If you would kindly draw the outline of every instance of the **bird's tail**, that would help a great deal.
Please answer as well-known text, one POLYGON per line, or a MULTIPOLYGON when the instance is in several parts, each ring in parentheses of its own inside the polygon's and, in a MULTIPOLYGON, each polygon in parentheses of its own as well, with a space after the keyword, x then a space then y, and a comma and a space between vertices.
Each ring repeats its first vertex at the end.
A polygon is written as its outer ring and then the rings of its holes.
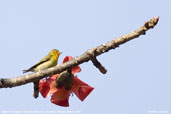
POLYGON ((29 72, 29 70, 23 70, 23 73, 25 73, 29 72))

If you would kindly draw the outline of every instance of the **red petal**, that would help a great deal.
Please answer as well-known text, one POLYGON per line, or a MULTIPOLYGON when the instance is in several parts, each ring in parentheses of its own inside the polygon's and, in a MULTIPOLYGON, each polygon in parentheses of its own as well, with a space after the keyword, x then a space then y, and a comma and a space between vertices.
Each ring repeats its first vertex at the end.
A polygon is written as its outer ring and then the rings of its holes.
POLYGON ((69 102, 70 91, 68 91, 63 88, 59 89, 53 94, 51 98, 51 102, 57 105, 65 107, 68 107, 69 105, 68 100, 69 102))
POLYGON ((94 88, 85 83, 76 77, 74 77, 74 83, 72 89, 72 90, 81 101, 83 101, 91 92, 94 88))
POLYGON ((81 68, 79 66, 75 66, 77 67, 72 68, 72 72, 75 76, 75 73, 77 73, 81 71, 81 68))
POLYGON ((57 74, 52 76, 51 77, 44 80, 40 80, 39 83, 39 90, 43 97, 45 98, 54 93, 57 91, 57 88, 55 87, 55 83, 56 77, 59 75, 57 74))
MULTIPOLYGON (((79 66, 75 66, 77 67, 72 68, 72 72, 75 76, 75 73, 77 73, 81 71, 81 68, 79 66)), ((66 62, 72 60, 72 56, 66 56, 63 61, 64 64, 66 62)))
POLYGON ((92 92, 94 88, 90 86, 81 86, 78 91, 80 97, 79 97, 81 101, 85 101, 84 100, 91 92, 91 90, 92 92))
POLYGON ((55 83, 56 79, 56 77, 60 75, 58 74, 57 74, 52 76, 48 79, 47 80, 49 84, 50 88, 50 89, 48 94, 51 95, 57 91, 57 88, 55 86, 56 81, 55 83))
POLYGON ((68 62, 66 61, 72 60, 72 56, 66 56, 63 61, 63 63, 68 62))
POLYGON ((40 80, 39 83, 39 90, 43 97, 46 98, 48 95, 48 93, 50 89, 49 85, 47 81, 40 80))
POLYGON ((56 74, 52 76, 51 75, 50 79, 55 80, 56 80, 56 77, 60 74, 56 74))

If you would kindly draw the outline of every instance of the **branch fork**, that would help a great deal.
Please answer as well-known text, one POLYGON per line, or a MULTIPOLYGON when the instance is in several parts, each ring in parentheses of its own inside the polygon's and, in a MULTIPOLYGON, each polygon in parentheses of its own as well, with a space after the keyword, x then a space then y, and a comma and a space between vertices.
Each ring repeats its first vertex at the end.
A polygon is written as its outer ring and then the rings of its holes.
MULTIPOLYGON (((99 69, 99 70, 102 74, 106 74, 107 71, 105 67, 102 65, 101 64, 97 59, 96 56, 96 51, 97 47, 93 48, 95 49, 89 50, 85 53, 88 54, 90 57, 90 59, 95 67, 98 69, 99 69)), ((103 44, 103 46, 104 46, 104 45, 103 44)), ((103 51, 103 53, 104 53, 104 52, 103 51)))

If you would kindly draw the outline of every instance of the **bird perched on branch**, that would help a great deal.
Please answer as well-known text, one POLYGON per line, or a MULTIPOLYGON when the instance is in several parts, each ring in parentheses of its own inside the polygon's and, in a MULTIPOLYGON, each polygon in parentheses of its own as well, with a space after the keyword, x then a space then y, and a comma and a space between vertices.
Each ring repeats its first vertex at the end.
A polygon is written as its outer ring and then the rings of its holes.
MULTIPOLYGON (((37 72, 40 70, 43 70, 57 65, 58 59, 61 53, 59 50, 55 49, 54 49, 50 51, 47 56, 42 59, 37 63, 28 69, 27 70, 23 70, 23 73, 30 72, 28 71, 37 72)), ((38 97, 39 91, 39 85, 38 87, 39 83, 39 80, 36 80, 34 83, 34 92, 33 96, 36 98, 38 97)))

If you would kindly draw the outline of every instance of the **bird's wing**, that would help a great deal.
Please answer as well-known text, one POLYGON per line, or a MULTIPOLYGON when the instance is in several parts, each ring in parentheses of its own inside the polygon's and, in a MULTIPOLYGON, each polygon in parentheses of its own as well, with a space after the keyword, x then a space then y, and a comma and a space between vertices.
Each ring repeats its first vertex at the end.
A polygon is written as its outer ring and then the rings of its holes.
POLYGON ((35 68, 41 64, 50 60, 51 56, 46 56, 46 57, 42 59, 37 63, 28 69, 27 70, 23 70, 23 73, 29 72, 30 71, 34 71, 35 68))

